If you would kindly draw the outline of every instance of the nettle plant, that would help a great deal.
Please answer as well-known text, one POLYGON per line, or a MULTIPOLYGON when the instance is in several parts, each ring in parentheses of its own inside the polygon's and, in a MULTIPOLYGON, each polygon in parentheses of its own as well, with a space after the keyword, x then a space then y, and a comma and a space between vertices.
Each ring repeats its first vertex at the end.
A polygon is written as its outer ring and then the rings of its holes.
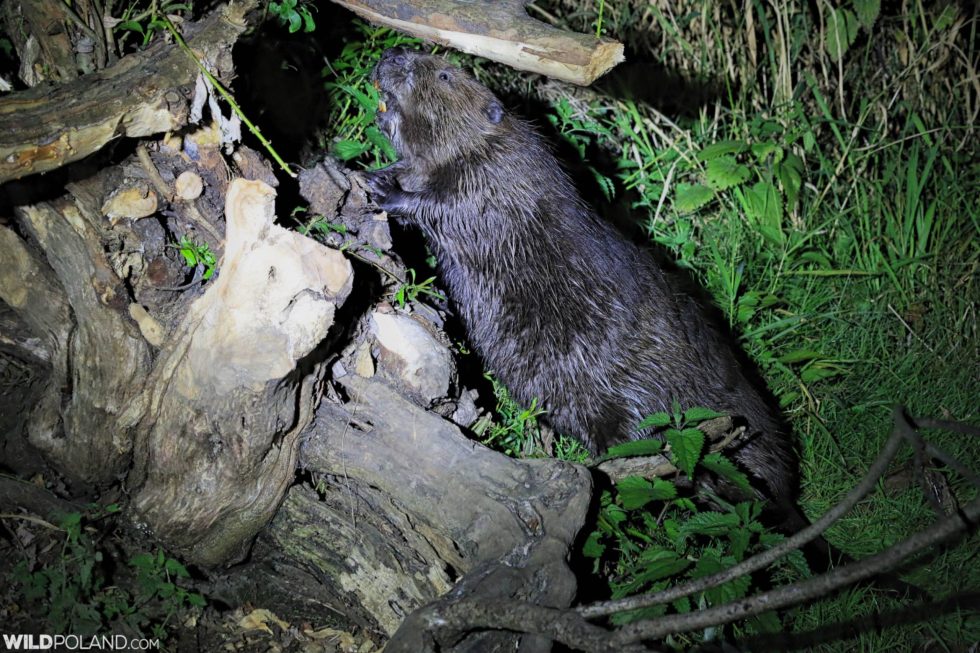
MULTIPOLYGON (((721 415, 705 408, 693 408, 682 411, 676 402, 671 412, 654 413, 643 420, 637 429, 658 428, 664 440, 639 440, 612 447, 598 462, 616 458, 665 454, 689 481, 680 484, 663 478, 625 477, 601 494, 597 524, 583 546, 583 555, 593 561, 593 573, 607 581, 612 599, 643 593, 659 591, 686 581, 712 575, 782 541, 783 536, 769 531, 760 521, 763 505, 761 501, 728 502, 691 482, 698 474, 709 473, 749 495, 753 494, 747 477, 723 453, 706 451, 704 433, 695 426, 721 415), (697 491, 707 494, 713 507, 695 500, 697 491)), ((673 612, 682 613, 721 604, 747 595, 755 580, 746 576, 668 604, 617 614, 611 620, 620 624, 673 612)), ((797 551, 773 568, 773 572, 796 576, 810 575, 803 556, 797 551)), ((746 629, 756 632, 780 630, 781 624, 777 613, 767 613, 746 623, 746 629)))
MULTIPOLYGON (((374 169, 395 161, 397 155, 387 138, 374 123, 374 117, 378 108, 379 94, 370 81, 370 73, 385 49, 396 46, 420 47, 423 41, 405 36, 385 28, 376 27, 355 20, 355 30, 359 36, 345 45, 338 56, 328 62, 321 72, 325 88, 330 92, 331 106, 335 107, 330 117, 330 124, 325 133, 334 138, 330 151, 343 162, 358 160, 374 169)), ((321 143, 321 147, 326 148, 327 143, 321 143)))
POLYGON ((728 191, 734 195, 747 218, 762 236, 776 246, 785 243, 784 218, 786 208, 795 206, 802 182, 803 159, 772 141, 725 140, 705 147, 697 155, 696 162, 704 165, 702 169, 684 170, 692 181, 678 183, 674 190, 673 207, 679 213, 689 213, 697 210, 716 200, 717 194, 728 191))
POLYGON ((119 629, 166 641, 179 615, 202 609, 207 601, 202 595, 187 588, 190 577, 188 570, 178 561, 165 555, 161 549, 154 554, 140 553, 133 555, 124 566, 117 550, 105 547, 107 523, 120 509, 117 504, 104 507, 93 505, 85 512, 74 512, 63 516, 55 528, 64 534, 60 549, 50 549, 44 561, 29 557, 14 567, 10 578, 17 584, 22 602, 44 608, 46 628, 53 632, 67 632, 87 635, 119 629))

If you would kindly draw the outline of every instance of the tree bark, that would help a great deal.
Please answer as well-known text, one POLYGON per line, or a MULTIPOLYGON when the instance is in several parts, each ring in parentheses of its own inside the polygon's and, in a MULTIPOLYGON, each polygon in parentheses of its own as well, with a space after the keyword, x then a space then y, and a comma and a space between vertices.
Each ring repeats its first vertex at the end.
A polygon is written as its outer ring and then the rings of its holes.
MULTIPOLYGON (((120 136, 141 137, 176 130, 186 124, 198 69, 194 61, 182 50, 160 39, 145 51, 129 55, 106 69, 55 85, 41 85, 0 98, 0 183, 34 173, 49 171, 90 155, 120 136)), ((231 47, 246 27, 244 16, 254 0, 225 5, 197 25, 187 25, 188 43, 218 78, 228 79, 232 70, 231 47)))
POLYGON ((588 85, 624 60, 622 44, 613 40, 559 29, 529 17, 525 8, 528 3, 523 0, 486 1, 478 2, 455 0, 402 0, 398 2, 383 0, 333 0, 369 21, 469 53, 495 60, 521 70, 542 74, 580 85, 588 85))

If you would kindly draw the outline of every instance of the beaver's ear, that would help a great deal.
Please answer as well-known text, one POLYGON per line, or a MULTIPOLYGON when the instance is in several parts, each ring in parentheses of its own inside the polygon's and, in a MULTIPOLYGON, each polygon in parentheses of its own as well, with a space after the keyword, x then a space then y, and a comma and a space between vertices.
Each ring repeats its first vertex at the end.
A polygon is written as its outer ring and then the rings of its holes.
POLYGON ((485 113, 487 117, 492 124, 497 124, 501 122, 504 114, 504 110, 500 103, 496 100, 491 100, 485 108, 485 113))

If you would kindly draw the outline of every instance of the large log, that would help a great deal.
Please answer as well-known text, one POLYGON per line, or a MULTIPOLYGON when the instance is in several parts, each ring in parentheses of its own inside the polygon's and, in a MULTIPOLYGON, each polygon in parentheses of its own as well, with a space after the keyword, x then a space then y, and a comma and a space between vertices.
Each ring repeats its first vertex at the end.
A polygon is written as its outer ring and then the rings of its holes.
POLYGON ((161 540, 196 563, 217 564, 240 559, 256 534, 272 516, 293 479, 299 436, 311 421, 325 369, 322 360, 297 365, 318 346, 332 324, 336 306, 344 300, 351 288, 351 267, 342 254, 274 224, 274 190, 262 182, 236 180, 228 191, 226 209, 227 243, 218 279, 196 300, 163 349, 148 380, 147 409, 142 421, 136 471, 129 479, 140 488, 133 503, 137 514, 161 540))
MULTIPOLYGON (((197 65, 181 48, 161 40, 144 51, 124 57, 112 66, 59 85, 44 84, 0 98, 0 183, 34 173, 49 171, 92 154, 112 140, 123 136, 142 137, 174 130, 186 125, 196 77, 200 74, 197 65)), ((246 27, 244 15, 254 4, 254 0, 226 4, 197 25, 187 24, 188 40, 198 57, 207 62, 216 76, 227 79, 232 72, 231 48, 246 27)))
MULTIPOLYGON (((300 488, 291 493, 269 531, 283 549, 288 548, 308 571, 339 581, 343 597, 388 636, 398 628, 405 615, 450 590, 462 576, 477 574, 482 580, 482 596, 498 599, 511 597, 560 608, 569 605, 576 592, 575 578, 567 564, 571 546, 584 521, 591 495, 591 477, 585 468, 551 459, 520 461, 506 457, 466 438, 454 424, 411 403, 377 378, 344 377, 350 400, 345 406, 324 402, 301 455, 304 467, 324 476, 319 503, 300 488)), ((459 650, 513 650, 514 637, 483 634, 459 650)))
POLYGON ((532 18, 526 13, 526 0, 485 0, 481 1, 445 0, 333 0, 369 21, 396 29, 405 33, 503 63, 518 69, 541 74, 581 85, 588 85, 623 60, 623 45, 615 40, 558 29, 532 18))

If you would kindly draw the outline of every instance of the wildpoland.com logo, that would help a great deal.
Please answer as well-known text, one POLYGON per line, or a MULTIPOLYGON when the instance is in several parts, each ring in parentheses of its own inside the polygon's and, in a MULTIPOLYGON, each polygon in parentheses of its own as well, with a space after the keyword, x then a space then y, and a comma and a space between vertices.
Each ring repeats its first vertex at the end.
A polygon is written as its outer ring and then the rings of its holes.
POLYGON ((160 650, 160 639, 146 639, 130 638, 124 635, 99 635, 86 637, 74 635, 20 634, 2 634, 5 650, 16 651, 43 651, 47 650, 90 651, 103 651, 160 650))

